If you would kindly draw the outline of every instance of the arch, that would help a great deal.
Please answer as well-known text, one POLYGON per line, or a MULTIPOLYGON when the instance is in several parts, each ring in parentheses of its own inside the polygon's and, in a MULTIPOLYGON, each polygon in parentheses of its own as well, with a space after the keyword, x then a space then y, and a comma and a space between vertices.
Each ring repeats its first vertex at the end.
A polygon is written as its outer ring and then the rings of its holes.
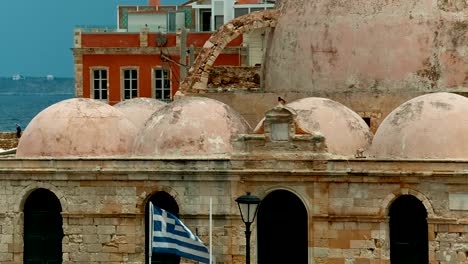
MULTIPOLYGON (((146 199, 145 206, 145 259, 147 264, 150 264, 148 260, 149 248, 148 242, 149 240, 149 235, 148 231, 149 225, 149 202, 153 202, 153 205, 157 206, 169 212, 178 217, 179 213, 179 207, 177 202, 172 195, 165 191, 155 191, 146 199)), ((176 255, 172 254, 160 253, 153 253, 151 263, 155 263, 176 264, 180 263, 180 257, 176 255)))
POLYGON ((240 35, 255 29, 270 27, 275 27, 279 14, 279 10, 273 9, 269 10, 254 12, 234 19, 220 27, 209 39, 204 45, 202 50, 196 58, 194 63, 188 72, 187 76, 181 84, 180 89, 181 92, 192 92, 197 93, 207 89, 208 78, 212 67, 216 59, 228 43, 240 35))
POLYGON ((427 212, 427 216, 428 218, 432 218, 436 217, 434 212, 433 207, 429 200, 425 195, 420 192, 413 189, 405 188, 401 188, 386 196, 382 202, 382 206, 380 209, 379 215, 382 217, 385 217, 389 215, 389 212, 391 204, 399 197, 403 195, 410 195, 414 196, 419 200, 421 201, 425 208, 427 212))
POLYGON ((390 235, 390 260, 392 263, 411 264, 425 264, 429 262, 429 246, 428 235, 427 212, 422 202, 414 196, 409 194, 405 194, 400 196, 393 201, 389 209, 389 215, 390 219, 389 223, 390 235))
POLYGON ((60 202, 62 212, 68 212, 68 202, 63 193, 55 186, 49 183, 41 182, 33 182, 24 188, 17 194, 17 198, 16 201, 18 201, 14 208, 15 212, 20 212, 24 210, 24 205, 27 199, 31 193, 37 189, 46 189, 53 193, 55 196, 60 202))
POLYGON ((147 213, 146 212, 146 207, 151 198, 155 194, 159 192, 165 192, 171 196, 175 201, 177 204, 181 204, 180 198, 178 193, 173 188, 166 186, 161 186, 153 190, 148 194, 145 192, 141 195, 142 199, 138 202, 139 211, 143 214, 147 213))
POLYGON ((24 203, 24 253, 23 255, 24 263, 62 263, 62 240, 64 235, 63 228, 63 220, 61 215, 62 209, 59 199, 49 190, 42 188, 38 188, 31 192, 24 203))
POLYGON ((282 190, 290 192, 296 196, 297 196, 297 198, 301 200, 301 201, 305 207, 307 212, 308 217, 309 216, 312 209, 311 205, 309 202, 310 198, 303 198, 307 196, 305 192, 300 192, 299 193, 298 188, 294 188, 286 186, 274 186, 269 188, 263 191, 265 192, 259 196, 262 200, 271 193, 275 191, 282 190))
POLYGON ((276 190, 269 193, 263 200, 258 210, 257 221, 257 231, 258 251, 257 256, 259 264, 270 263, 287 263, 308 264, 308 217, 307 210, 302 201, 297 195, 287 190, 276 190))

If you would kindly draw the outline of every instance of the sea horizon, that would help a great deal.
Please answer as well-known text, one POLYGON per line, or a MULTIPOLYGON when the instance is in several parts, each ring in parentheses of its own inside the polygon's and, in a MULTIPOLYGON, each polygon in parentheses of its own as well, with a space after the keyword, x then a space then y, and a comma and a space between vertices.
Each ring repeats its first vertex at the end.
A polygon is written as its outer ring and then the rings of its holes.
POLYGON ((56 103, 66 99, 74 98, 74 78, 60 78, 48 79, 44 77, 29 77, 19 80, 14 80, 10 77, 0 77, 0 132, 15 132, 17 122, 25 131, 33 118, 44 109, 56 103))

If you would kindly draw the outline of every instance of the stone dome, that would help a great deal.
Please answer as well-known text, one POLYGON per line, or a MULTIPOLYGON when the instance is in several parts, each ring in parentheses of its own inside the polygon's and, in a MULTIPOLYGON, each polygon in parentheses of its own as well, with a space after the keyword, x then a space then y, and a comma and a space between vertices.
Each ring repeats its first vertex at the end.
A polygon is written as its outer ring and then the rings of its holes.
POLYGON ((232 152, 233 147, 231 141, 239 134, 247 133, 249 129, 249 125, 239 114, 226 104, 209 98, 199 97, 182 97, 155 113, 147 122, 145 126, 138 136, 135 142, 134 155, 147 156, 164 155, 168 156, 191 155, 201 156, 206 155, 228 154, 232 152))
POLYGON ((149 98, 145 98, 141 97, 139 98, 135 98, 123 101, 113 106, 121 111, 136 127, 139 130, 143 128, 145 123, 151 116, 154 112, 160 109, 167 104, 157 99, 149 98))
POLYGON ((468 158, 468 99, 459 95, 448 93, 434 93, 417 97, 406 102, 390 113, 381 124, 377 131, 370 149, 370 155, 377 158, 394 158, 427 159, 468 158))
POLYGON ((464 85, 466 73, 466 55, 455 51, 466 46, 466 41, 459 41, 453 30, 457 22, 449 16, 444 16, 444 12, 461 15, 466 12, 466 5, 457 10, 451 1, 396 0, 392 1, 370 0, 340 1, 324 0, 277 0, 281 14, 267 46, 265 61, 265 89, 276 93, 297 92, 311 92, 325 96, 331 93, 353 93, 359 91, 377 91, 390 92, 432 90, 436 87, 459 87, 464 85))
POLYGON ((368 126, 360 116, 345 106, 335 101, 324 98, 311 97, 298 100, 285 105, 297 112, 296 123, 304 130, 312 132, 320 132, 325 138, 328 148, 328 152, 339 155, 354 156, 358 150, 363 150, 367 149, 371 142, 372 136, 368 126))
POLYGON ((134 140, 137 133, 135 126, 125 117, 123 113, 109 105, 92 99, 75 98, 62 101, 50 106, 42 111, 34 117, 25 130, 19 142, 17 150, 17 157, 38 157, 42 156, 57 157, 80 156, 116 156, 129 154, 134 140))

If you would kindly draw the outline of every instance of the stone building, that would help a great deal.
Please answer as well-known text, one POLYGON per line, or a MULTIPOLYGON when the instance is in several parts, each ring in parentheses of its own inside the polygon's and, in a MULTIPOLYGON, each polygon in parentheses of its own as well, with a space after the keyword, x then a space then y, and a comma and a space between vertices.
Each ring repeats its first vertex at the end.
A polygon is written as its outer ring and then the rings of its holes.
MULTIPOLYGON (((15 263, 41 261, 72 263, 144 263, 147 255, 147 206, 149 201, 175 214, 207 244, 208 238, 209 203, 213 200, 213 263, 244 263, 246 252, 244 229, 235 200, 248 191, 262 199, 253 229, 251 249, 253 263, 355 264, 416 263, 447 264, 468 262, 468 174, 467 123, 468 99, 462 96, 467 87, 466 48, 467 3, 463 1, 366 1, 290 0, 280 2, 278 11, 267 11, 237 18, 226 24, 208 40, 181 87, 182 94, 169 104, 157 104, 148 99, 132 99, 114 107, 92 99, 76 98, 53 105, 36 116, 21 136, 16 154, 0 159, 0 208, 0 263, 15 263), (263 86, 259 91, 236 89, 219 92, 207 85, 213 62, 227 43, 242 33, 264 27, 272 27, 261 75, 263 86), (277 104, 278 95, 290 103, 277 104)), ((166 263, 191 263, 170 255, 156 255, 156 259, 166 263)))
MULTIPOLYGON (((468 157, 465 142, 467 98, 449 93, 434 93, 414 98, 394 110, 382 123, 373 139, 369 128, 359 115, 338 102, 322 98, 305 98, 285 105, 279 104, 268 111, 255 129, 251 129, 244 118, 224 103, 204 97, 183 97, 163 107, 158 106, 142 127, 128 120, 146 111, 147 100, 133 99, 126 102, 128 108, 133 104, 133 111, 124 111, 92 99, 69 99, 49 107, 36 116, 20 139, 16 155, 0 159, 2 207, 0 246, 1 263, 20 263, 46 260, 67 263, 144 263, 147 252, 147 206, 148 200, 178 215, 203 241, 208 242, 209 200, 213 200, 213 253, 216 263, 243 263, 245 254, 244 226, 234 199, 248 191, 263 199, 253 226, 252 251, 254 263, 391 263, 467 263, 467 189, 466 172, 468 157)), ((155 256, 170 263, 179 263, 179 259, 165 256, 155 256)))

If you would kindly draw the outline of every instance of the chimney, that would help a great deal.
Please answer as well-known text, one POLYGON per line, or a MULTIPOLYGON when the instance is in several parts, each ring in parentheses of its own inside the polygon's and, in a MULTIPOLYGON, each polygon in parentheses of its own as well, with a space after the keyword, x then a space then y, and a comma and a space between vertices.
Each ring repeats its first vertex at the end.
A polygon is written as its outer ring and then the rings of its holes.
POLYGON ((151 6, 160 6, 160 0, 149 0, 148 5, 151 6))

